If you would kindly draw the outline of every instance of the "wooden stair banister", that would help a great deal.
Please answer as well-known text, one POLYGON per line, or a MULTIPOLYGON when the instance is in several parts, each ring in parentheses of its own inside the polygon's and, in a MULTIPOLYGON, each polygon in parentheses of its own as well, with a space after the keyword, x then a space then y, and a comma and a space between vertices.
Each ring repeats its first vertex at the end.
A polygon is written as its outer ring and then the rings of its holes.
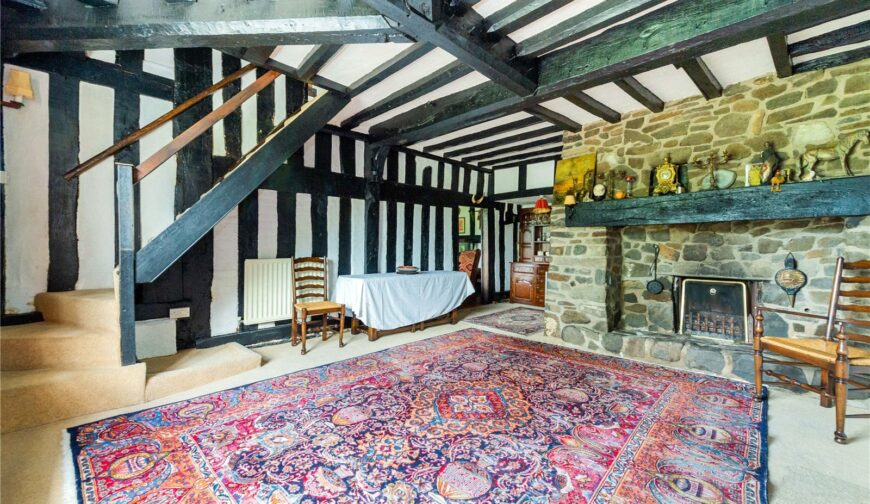
POLYGON ((185 146, 198 137, 218 122, 226 117, 237 109, 247 100, 265 88, 281 75, 279 72, 270 70, 263 74, 253 83, 245 88, 191 126, 176 137, 169 143, 137 166, 134 171, 134 182, 138 183, 146 176, 169 159, 185 146))
POLYGON ((256 68, 254 64, 248 64, 190 98, 163 115, 77 166, 64 174, 64 179, 68 181, 79 176, 96 165, 127 147, 135 143, 164 124, 170 121, 203 100, 256 68))

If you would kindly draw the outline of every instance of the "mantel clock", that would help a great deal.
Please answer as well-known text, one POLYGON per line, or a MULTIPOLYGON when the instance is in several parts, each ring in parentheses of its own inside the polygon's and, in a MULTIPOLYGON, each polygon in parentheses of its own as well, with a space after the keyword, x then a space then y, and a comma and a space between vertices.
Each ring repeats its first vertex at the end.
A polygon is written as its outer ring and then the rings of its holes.
POLYGON ((655 169, 656 186, 653 192, 654 195, 660 195, 664 194, 677 193, 680 187, 677 175, 677 166, 670 162, 670 157, 669 155, 664 158, 664 162, 655 169))

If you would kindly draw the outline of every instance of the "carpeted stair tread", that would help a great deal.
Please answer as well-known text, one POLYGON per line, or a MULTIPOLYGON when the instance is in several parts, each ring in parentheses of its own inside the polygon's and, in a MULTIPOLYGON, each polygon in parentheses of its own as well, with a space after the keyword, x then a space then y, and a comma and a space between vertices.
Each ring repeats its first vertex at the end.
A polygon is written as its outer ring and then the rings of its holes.
POLYGON ((107 331, 82 328, 74 325, 51 322, 40 322, 28 324, 4 327, 0 333, 0 369, 7 371, 28 370, 45 368, 62 369, 109 366, 120 366, 120 343, 118 335, 107 331))
POLYGON ((174 355, 145 359, 147 374, 144 400, 148 401, 207 384, 260 366, 262 357, 259 353, 252 351, 237 343, 229 343, 211 348, 181 350, 174 355))
POLYGON ((136 404, 142 402, 145 376, 145 367, 142 363, 129 366, 111 366, 83 369, 44 369, 24 371, 3 371, 0 375, 0 405, 2 409, 0 416, 0 430, 7 432, 64 419, 136 404))
POLYGON ((44 320, 71 324, 86 328, 119 332, 118 313, 118 306, 113 289, 93 289, 61 292, 48 292, 38 294, 35 298, 34 303, 38 311, 42 313, 44 320))

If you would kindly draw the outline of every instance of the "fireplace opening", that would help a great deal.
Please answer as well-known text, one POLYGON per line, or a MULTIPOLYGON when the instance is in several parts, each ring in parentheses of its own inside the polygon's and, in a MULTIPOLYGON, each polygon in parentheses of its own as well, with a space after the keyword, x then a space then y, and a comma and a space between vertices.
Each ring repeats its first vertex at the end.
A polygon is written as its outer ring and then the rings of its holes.
POLYGON ((679 322, 679 333, 681 334, 741 342, 751 341, 751 322, 750 318, 754 289, 749 281, 700 278, 682 278, 679 284, 679 312, 676 318, 679 322))

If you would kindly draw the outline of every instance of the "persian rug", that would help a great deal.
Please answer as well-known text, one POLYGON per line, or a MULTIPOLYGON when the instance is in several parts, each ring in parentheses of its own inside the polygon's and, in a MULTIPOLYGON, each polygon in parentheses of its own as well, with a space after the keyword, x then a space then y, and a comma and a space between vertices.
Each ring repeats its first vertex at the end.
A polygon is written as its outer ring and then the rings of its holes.
POLYGON ((196 398, 107 419, 69 429, 79 494, 84 503, 282 503, 315 502, 356 503, 456 502, 507 503, 764 503, 766 499, 766 412, 763 403, 754 403, 749 384, 468 329, 458 332, 196 398))
POLYGON ((521 307, 517 307, 495 313, 469 318, 464 321, 469 323, 498 329, 523 335, 527 335, 543 331, 545 327, 543 310, 521 307))

